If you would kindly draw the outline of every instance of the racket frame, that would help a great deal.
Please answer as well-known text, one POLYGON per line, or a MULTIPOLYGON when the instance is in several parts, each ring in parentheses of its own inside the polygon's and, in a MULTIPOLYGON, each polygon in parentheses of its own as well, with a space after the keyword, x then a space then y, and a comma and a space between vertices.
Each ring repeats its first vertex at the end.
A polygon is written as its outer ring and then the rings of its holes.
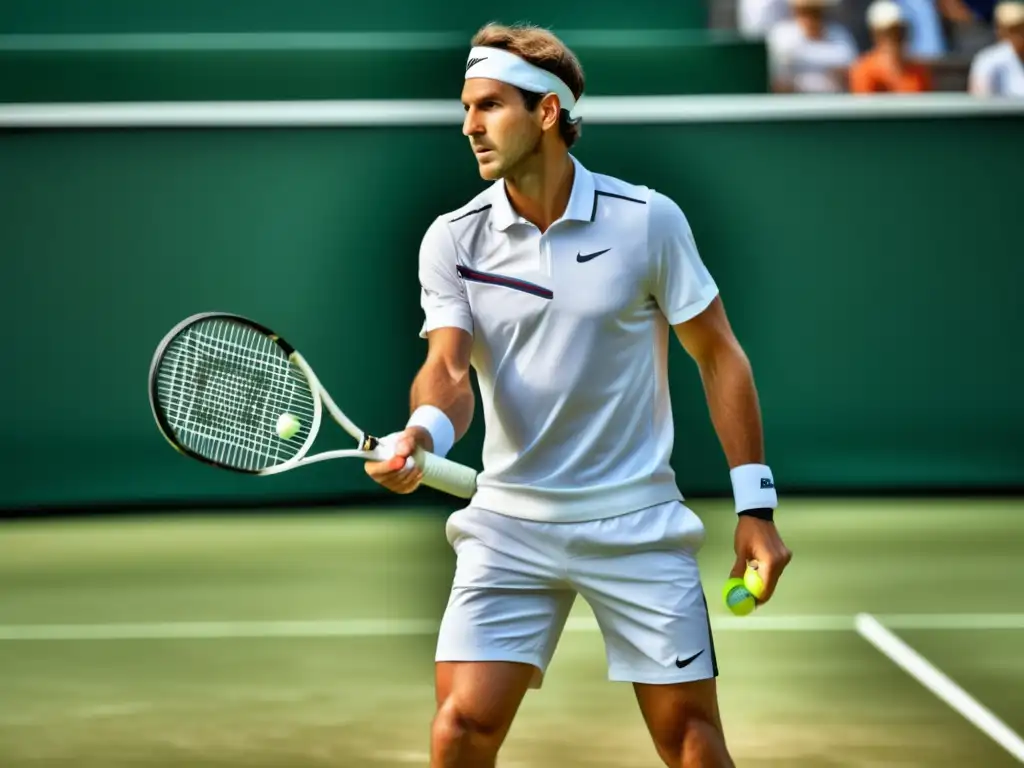
POLYGON ((302 355, 284 339, 266 326, 247 317, 233 313, 212 311, 195 314, 182 320, 165 335, 154 353, 149 372, 149 397, 151 409, 161 434, 176 451, 208 465, 242 474, 264 476, 277 474, 304 465, 340 458, 360 458, 366 460, 387 460, 394 454, 379 439, 362 430, 339 408, 302 355), (263 334, 280 348, 305 377, 310 387, 314 405, 313 420, 304 444, 294 456, 279 464, 259 469, 249 469, 222 463, 201 454, 180 443, 174 436, 174 432, 158 401, 158 372, 168 347, 189 327, 210 320, 225 320, 239 323, 263 334), (327 451, 311 456, 307 455, 319 431, 324 406, 334 419, 357 443, 358 448, 327 451))
POLYGON ((349 418, 341 410, 321 383, 311 367, 300 353, 292 349, 289 359, 306 377, 314 397, 315 407, 315 422, 318 430, 323 406, 325 406, 332 417, 358 444, 359 448, 331 450, 310 456, 306 455, 315 437, 313 427, 302 450, 286 462, 257 471, 261 475, 276 474, 291 469, 300 464, 304 465, 337 458, 361 458, 365 460, 385 460, 391 457, 391 453, 382 449, 379 439, 363 431, 349 418))

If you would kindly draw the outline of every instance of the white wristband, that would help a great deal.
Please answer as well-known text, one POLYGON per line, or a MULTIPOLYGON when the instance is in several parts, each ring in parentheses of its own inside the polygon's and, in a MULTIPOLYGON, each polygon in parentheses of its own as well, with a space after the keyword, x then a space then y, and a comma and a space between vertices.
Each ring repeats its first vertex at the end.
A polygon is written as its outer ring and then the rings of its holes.
POLYGON ((778 505, 778 500, 772 473, 768 466, 761 464, 747 464, 733 468, 730 472, 735 503, 735 509, 737 514, 744 511, 754 509, 776 509, 778 505))
POLYGON ((407 427, 416 426, 424 428, 431 435, 433 443, 432 453, 441 457, 445 457, 455 443, 455 430, 450 420, 442 410, 432 405, 422 405, 417 408, 410 417, 407 423, 407 427))

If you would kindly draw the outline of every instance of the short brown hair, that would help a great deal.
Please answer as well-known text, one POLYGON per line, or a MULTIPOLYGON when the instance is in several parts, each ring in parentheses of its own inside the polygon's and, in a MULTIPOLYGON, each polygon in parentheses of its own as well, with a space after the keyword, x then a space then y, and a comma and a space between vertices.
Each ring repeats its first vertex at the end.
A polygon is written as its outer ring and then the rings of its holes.
MULTIPOLYGON (((474 35, 471 46, 491 47, 505 50, 558 77, 569 87, 577 101, 582 96, 585 86, 584 72, 578 58, 560 39, 548 30, 528 24, 503 25, 489 22, 474 35)), ((580 136, 581 128, 579 120, 571 120, 567 109, 562 109, 558 131, 568 147, 572 147, 580 136)), ((528 109, 533 110, 545 95, 521 90, 528 109)))

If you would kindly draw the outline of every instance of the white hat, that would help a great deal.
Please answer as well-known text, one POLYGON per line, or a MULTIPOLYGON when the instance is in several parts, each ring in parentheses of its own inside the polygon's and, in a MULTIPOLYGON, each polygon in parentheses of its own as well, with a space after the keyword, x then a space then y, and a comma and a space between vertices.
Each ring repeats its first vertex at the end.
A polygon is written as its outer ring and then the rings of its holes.
POLYGON ((867 18, 869 27, 877 30, 886 29, 906 23, 906 18, 900 6, 891 0, 876 0, 868 7, 867 18))
POLYGON ((1024 3, 1019 0, 1006 0, 997 5, 995 9, 995 21, 1000 26, 1009 27, 1024 24, 1024 3))

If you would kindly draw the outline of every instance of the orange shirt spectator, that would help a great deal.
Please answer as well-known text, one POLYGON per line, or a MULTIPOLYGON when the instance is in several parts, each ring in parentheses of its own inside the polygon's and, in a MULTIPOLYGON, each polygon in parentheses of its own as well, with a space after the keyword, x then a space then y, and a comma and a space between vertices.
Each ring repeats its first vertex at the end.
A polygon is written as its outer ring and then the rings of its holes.
POLYGON ((849 74, 851 92, 864 94, 885 92, 908 93, 928 92, 932 90, 932 77, 929 68, 920 64, 905 62, 898 63, 890 59, 883 51, 873 50, 860 57, 852 66, 849 74))
POLYGON ((908 22, 901 7, 892 0, 875 0, 868 9, 867 18, 875 46, 858 59, 849 69, 849 83, 851 92, 863 94, 887 92, 904 93, 918 93, 932 90, 932 79, 930 69, 919 63, 915 63, 907 60, 905 45, 909 30, 908 22))

